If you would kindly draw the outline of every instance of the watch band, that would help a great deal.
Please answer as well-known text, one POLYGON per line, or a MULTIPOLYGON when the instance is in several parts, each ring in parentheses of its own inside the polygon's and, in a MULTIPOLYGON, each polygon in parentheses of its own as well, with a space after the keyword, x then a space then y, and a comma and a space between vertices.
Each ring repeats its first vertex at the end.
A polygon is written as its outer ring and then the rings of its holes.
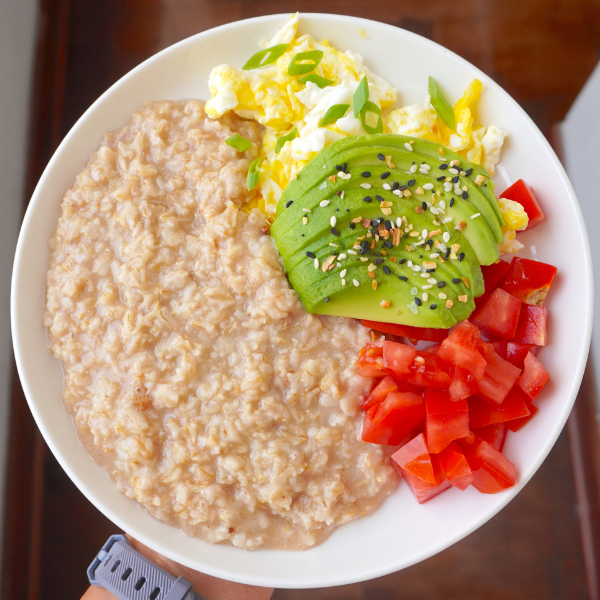
POLYGON ((108 590, 120 600, 205 600, 192 590, 192 584, 183 577, 176 578, 171 575, 135 550, 124 535, 114 535, 109 538, 91 564, 87 571, 90 584, 102 587, 108 590))

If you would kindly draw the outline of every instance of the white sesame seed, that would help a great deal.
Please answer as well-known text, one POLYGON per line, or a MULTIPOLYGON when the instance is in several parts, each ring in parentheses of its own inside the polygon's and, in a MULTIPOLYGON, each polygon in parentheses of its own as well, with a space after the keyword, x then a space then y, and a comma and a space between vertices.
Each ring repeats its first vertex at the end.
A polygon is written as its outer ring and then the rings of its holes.
POLYGON ((331 243, 327 244, 331 247, 337 248, 338 246, 337 244, 333 243, 331 243))
POLYGON ((305 225, 309 222, 308 221, 307 217, 303 217, 302 220, 303 225, 305 225))
POLYGON ((345 286, 346 284, 346 280, 344 279, 342 279, 342 286, 345 286))
POLYGON ((320 207, 325 207, 329 205, 330 203, 330 201, 328 200, 324 200, 320 202, 320 207))
POLYGON ((432 253, 431 255, 430 253, 430 258, 435 258, 439 257, 439 253, 432 253))
POLYGON ((438 207, 444 210, 446 209, 446 204, 444 200, 441 200, 439 203, 438 207))
POLYGON ((413 266, 413 264, 411 260, 408 260, 407 263, 406 263, 409 268, 412 268, 413 266))
POLYGON ((331 227, 335 227, 337 220, 335 216, 332 216, 330 220, 331 227))
POLYGON ((340 197, 343 200, 344 199, 345 191, 342 191, 340 197))
POLYGON ((433 189, 434 185, 431 183, 427 183, 423 185, 423 189, 428 190, 429 190, 433 189))
POLYGON ((426 281, 429 281, 427 282, 433 285, 437 283, 437 280, 434 278, 430 278, 426 281))
POLYGON ((444 300, 447 299, 447 295, 445 293, 441 292, 438 295, 439 298, 444 300))
POLYGON ((384 187, 382 188, 388 191, 392 189, 391 188, 390 184, 386 183, 384 183, 382 187, 384 187))
POLYGON ((442 238, 445 243, 448 243, 450 240, 450 235, 447 231, 443 233, 442 238))
POLYGON ((338 258, 340 259, 338 260, 343 260, 347 258, 347 255, 345 253, 341 253, 338 258))
POLYGON ((450 192, 452 189, 452 183, 450 182, 445 182, 444 184, 444 188, 445 192, 450 192))
POLYGON ((402 193, 398 188, 397 190, 393 190, 393 192, 391 192, 395 195, 400 196, 402 195, 402 193))
POLYGON ((425 239, 427 238, 428 233, 427 229, 424 229, 422 232, 422 238, 425 239))
POLYGON ((346 173, 342 175, 342 179, 347 180, 351 178, 351 174, 350 173, 346 173))
POLYGON ((411 174, 416 172, 418 168, 418 165, 415 164, 410 167, 409 171, 411 174))
POLYGON ((482 213, 477 213, 473 215, 471 215, 471 219, 474 219, 480 216, 481 214, 482 213))
POLYGON ((303 211, 306 213, 311 213, 311 210, 307 208, 303 208, 303 211))
POLYGON ((341 268, 341 266, 342 266, 340 262, 337 262, 336 265, 336 267, 341 268))
POLYGON ((360 285, 359 281, 355 279, 352 280, 354 286, 357 287, 360 285))
POLYGON ((420 168, 419 171, 421 174, 428 175, 429 173, 430 172, 426 169, 420 168))
POLYGON ((427 285, 423 285, 422 288, 423 290, 430 289, 433 287, 431 284, 425 284, 427 285))
POLYGON ((456 175, 460 172, 455 168, 449 168, 448 171, 454 175, 456 175))
POLYGON ((429 170, 431 169, 431 165, 427 164, 429 163, 422 162, 420 166, 420 168, 423 168, 429 170))
POLYGON ((404 145, 406 149, 406 150, 411 151, 413 150, 412 145, 407 142, 404 145))
POLYGON ((426 292, 425 291, 422 295, 422 299, 425 303, 428 299, 428 293, 426 292))
POLYGON ((417 272, 421 270, 421 269, 419 265, 414 265, 411 267, 413 271, 417 272))
POLYGON ((429 278, 429 274, 424 272, 425 273, 421 273, 421 277, 424 278, 429 278))
POLYGON ((318 258, 315 258, 314 261, 314 265, 315 269, 318 269, 319 267, 319 262, 318 258))
POLYGON ((448 217, 442 220, 442 224, 452 223, 451 222, 453 221, 453 217, 448 217))
POLYGON ((354 255, 357 255, 357 252, 354 250, 349 249, 347 250, 348 254, 354 255))
POLYGON ((448 162, 448 159, 447 158, 439 157, 438 156, 438 160, 445 162, 448 162))
POLYGON ((371 188, 371 184, 366 183, 362 183, 361 182, 360 187, 364 189, 369 189, 371 188))
POLYGON ((344 278, 347 272, 347 269, 343 269, 340 273, 340 277, 344 278))
POLYGON ((401 227, 402 223, 401 217, 398 217, 396 220, 396 225, 397 227, 401 227))
POLYGON ((430 209, 431 213, 435 215, 438 215, 439 213, 438 209, 435 207, 431 206, 430 209))

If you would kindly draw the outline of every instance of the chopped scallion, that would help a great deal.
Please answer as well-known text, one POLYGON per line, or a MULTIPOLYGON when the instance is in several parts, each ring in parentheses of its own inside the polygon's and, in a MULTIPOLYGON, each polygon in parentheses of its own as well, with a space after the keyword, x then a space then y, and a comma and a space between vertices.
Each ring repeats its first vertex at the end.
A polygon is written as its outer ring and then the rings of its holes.
POLYGON ((288 48, 289 44, 279 44, 258 52, 251 57, 242 68, 245 70, 250 70, 266 66, 274 62, 285 53, 288 48))
POLYGON ((288 66, 288 74, 293 76, 302 75, 309 73, 315 69, 322 59, 323 55, 323 51, 319 50, 312 50, 314 51, 300 52, 294 56, 288 66))
POLYGON ((383 131, 383 124, 381 114, 381 109, 377 105, 372 102, 367 100, 362 109, 360 113, 360 119, 364 129, 367 133, 371 134, 382 133, 383 131), (378 119, 376 124, 374 127, 368 124, 366 118, 368 113, 372 113, 377 115, 378 119))
POLYGON ((456 125, 455 120, 455 116, 453 108, 440 90, 434 78, 430 76, 428 86, 428 92, 431 98, 431 103, 433 107, 442 120, 450 129, 455 130, 456 125))
POLYGON ((354 116, 358 117, 367 102, 369 97, 368 80, 366 74, 359 84, 353 96, 354 116))
POLYGON ((287 141, 291 141, 297 137, 298 137, 298 132, 295 126, 289 133, 284 136, 278 137, 276 144, 275 153, 278 154, 281 150, 287 141))
POLYGON ((334 123, 345 115, 350 105, 348 104, 337 104, 331 106, 327 111, 319 123, 319 127, 323 127, 334 123))
POLYGON ((251 163, 248 171, 247 180, 247 189, 250 190, 257 186, 259 179, 259 169, 261 158, 259 157, 251 163))
POLYGON ((305 84, 309 82, 316 84, 319 88, 323 88, 334 84, 334 81, 318 75, 316 74, 311 74, 299 79, 300 82, 305 84))
POLYGON ((240 152, 243 152, 248 149, 251 148, 252 144, 250 141, 237 133, 233 134, 235 135, 228 137, 230 138, 225 139, 225 143, 230 146, 234 148, 240 152))

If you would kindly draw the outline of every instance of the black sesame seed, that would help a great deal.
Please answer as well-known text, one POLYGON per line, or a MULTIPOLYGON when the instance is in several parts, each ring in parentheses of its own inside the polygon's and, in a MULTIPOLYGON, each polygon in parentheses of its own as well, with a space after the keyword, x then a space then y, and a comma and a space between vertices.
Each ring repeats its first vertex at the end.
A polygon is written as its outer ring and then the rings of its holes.
POLYGON ((389 231, 390 230, 392 229, 392 225, 391 221, 387 220, 384 223, 385 228, 389 231))
POLYGON ((446 282, 442 281, 440 281, 437 283, 437 287, 440 288, 442 288, 446 286, 446 282))
POLYGON ((401 185, 403 186, 399 186, 399 190, 402 191, 403 191, 409 188, 408 187, 407 185, 401 185))
POLYGON ((463 191, 462 196, 462 198, 466 200, 467 198, 468 200, 468 193, 465 191, 463 191))
POLYGON ((305 233, 304 235, 302 232, 301 237, 305 237, 305 233))
POLYGON ((415 303, 417 306, 421 306, 422 304, 421 300, 417 297, 414 298, 415 303))
POLYGON ((330 230, 331 234, 335 236, 339 236, 340 234, 338 230, 336 228, 332 227, 330 230))
POLYGON ((393 246, 392 242, 386 240, 386 241, 383 242, 383 245, 388 248, 391 249, 393 246))
POLYGON ((367 254, 369 243, 366 239, 365 241, 363 241, 361 248, 361 255, 367 254))
POLYGON ((402 265, 403 264, 407 262, 407 259, 405 258, 401 258, 398 262, 398 264, 402 265))
POLYGON ((389 172, 385 172, 381 174, 381 179, 385 179, 389 177, 392 174, 389 172))
POLYGON ((337 252, 336 251, 332 251, 331 254, 331 255, 336 256, 337 256, 337 252))
POLYGON ((328 297, 327 296, 324 300, 324 304, 325 303, 329 302, 330 298, 328 297))
POLYGON ((377 219, 379 224, 384 223, 385 220, 384 217, 380 217, 377 219))
POLYGON ((449 259, 448 258, 450 254, 450 250, 448 247, 445 252, 444 257, 445 259, 449 259))
POLYGON ((378 224, 378 220, 374 219, 370 221, 371 228, 372 227, 376 228, 379 223, 378 224))
POLYGON ((425 272, 430 273, 436 272, 435 271, 436 269, 434 268, 432 269, 426 269, 425 272))
POLYGON ((483 187, 487 187, 487 183, 482 184, 485 186, 483 187))
POLYGON ((335 169, 338 171, 342 171, 342 167, 339 165, 335 165, 335 169))
POLYGON ((290 207, 293 203, 293 200, 291 200, 287 202, 285 206, 286 208, 290 207))
POLYGON ((437 304, 431 304, 429 308, 432 310, 436 309, 437 308, 437 304))
POLYGON ((363 198, 364 201, 368 203, 372 202, 372 198, 373 197, 367 196, 363 198))
POLYGON ((423 210, 427 210, 428 206, 426 202, 424 200, 421 204, 421 206, 423 210))
POLYGON ((459 278, 453 278, 452 281, 452 283, 457 284, 461 283, 461 279, 459 278))
POLYGON ((350 209, 348 208, 346 208, 346 212, 350 212, 350 209))
POLYGON ((351 229, 355 229, 356 225, 354 222, 351 222, 349 225, 349 226, 351 229))
POLYGON ((382 161, 386 160, 385 159, 385 156, 383 154, 379 153, 378 155, 378 159, 382 161))
POLYGON ((459 176, 457 174, 456 176, 452 178, 452 183, 457 184, 459 180, 459 176))
POLYGON ((452 207, 454 203, 455 200, 453 196, 450 201, 449 206, 452 207))
POLYGON ((443 163, 439 165, 439 169, 441 170, 445 170, 448 169, 448 164, 444 163, 443 163))
POLYGON ((419 255, 419 258, 422 258, 422 255, 419 255))
POLYGON ((313 259, 317 257, 315 255, 314 253, 310 251, 306 251, 306 256, 313 259))
POLYGON ((470 176, 472 174, 473 170, 473 168, 469 168, 471 169, 468 169, 465 173, 466 176, 470 176))
POLYGON ((339 208, 334 209, 337 211, 339 211, 339 208))
POLYGON ((383 270, 386 275, 390 275, 391 273, 391 269, 390 271, 389 267, 384 265, 383 268, 383 270))
POLYGON ((371 173, 367 171, 363 172, 360 174, 365 178, 367 178, 371 176, 371 173))
POLYGON ((416 180, 414 179, 412 179, 408 181, 407 184, 409 187, 413 186, 416 182, 416 180))
POLYGON ((400 188, 400 184, 398 182, 394 182, 392 186, 393 191, 394 190, 398 190, 400 188))
POLYGON ((464 253, 460 253, 458 256, 459 263, 460 262, 462 262, 465 257, 465 254, 464 253))
POLYGON ((425 242, 425 246, 427 247, 431 247, 433 245, 433 241, 431 238, 429 239, 425 242))
POLYGON ((383 258, 379 258, 375 259, 375 265, 379 265, 383 264, 384 260, 383 258))
POLYGON ((437 181, 441 181, 445 180, 445 176, 443 175, 439 177, 438 176, 437 181))
POLYGON ((381 202, 385 200, 384 199, 382 196, 378 195, 375 196, 375 197, 377 201, 381 202))
POLYGON ((400 275, 399 274, 398 278, 403 281, 407 281, 408 279, 407 277, 400 275))

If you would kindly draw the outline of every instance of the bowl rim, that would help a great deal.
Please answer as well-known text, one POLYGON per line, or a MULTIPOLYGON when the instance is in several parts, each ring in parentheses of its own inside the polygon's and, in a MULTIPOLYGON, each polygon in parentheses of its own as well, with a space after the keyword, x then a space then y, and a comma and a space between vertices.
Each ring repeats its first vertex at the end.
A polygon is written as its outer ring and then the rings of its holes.
MULTIPOLYGON (((469 535, 494 516, 508 504, 526 484, 537 470, 552 448, 563 428, 570 413, 582 380, 590 345, 593 308, 593 275, 589 241, 580 207, 566 172, 549 143, 521 106, 490 77, 462 57, 431 40, 390 24, 354 16, 325 13, 300 13, 300 18, 315 19, 333 23, 341 19, 357 26, 382 28, 396 32, 400 30, 403 34, 447 55, 472 71, 483 82, 515 107, 529 123, 575 202, 575 217, 584 232, 584 258, 589 286, 585 308, 585 326, 581 358, 574 376, 569 394, 569 401, 564 406, 556 425, 527 474, 522 474, 514 492, 506 495, 490 514, 486 513, 471 524, 433 547, 413 555, 410 559, 349 575, 332 575, 327 580, 281 579, 239 575, 233 570, 203 566, 202 570, 207 574, 237 582, 266 587, 295 588, 327 587, 354 583, 386 575, 413 565, 440 552, 469 535)), ((24 238, 46 182, 60 154, 99 105, 116 90, 154 62, 159 61, 166 55, 196 43, 198 39, 245 27, 254 22, 276 23, 290 17, 290 13, 277 13, 227 23, 191 36, 172 45, 151 56, 131 70, 109 87, 78 119, 56 149, 36 185, 22 223, 14 257, 11 285, 11 327, 15 360, 20 378, 24 370, 24 364, 27 360, 23 350, 18 311, 17 283, 26 250, 24 238)), ((158 547, 154 539, 133 527, 118 514, 102 504, 79 478, 67 459, 56 446, 53 438, 38 410, 27 380, 21 379, 24 394, 39 429, 58 462, 78 488, 91 503, 117 526, 133 535, 143 543, 170 558, 193 569, 198 569, 197 563, 168 549, 158 547)), ((295 552, 283 551, 295 556, 295 552)))

